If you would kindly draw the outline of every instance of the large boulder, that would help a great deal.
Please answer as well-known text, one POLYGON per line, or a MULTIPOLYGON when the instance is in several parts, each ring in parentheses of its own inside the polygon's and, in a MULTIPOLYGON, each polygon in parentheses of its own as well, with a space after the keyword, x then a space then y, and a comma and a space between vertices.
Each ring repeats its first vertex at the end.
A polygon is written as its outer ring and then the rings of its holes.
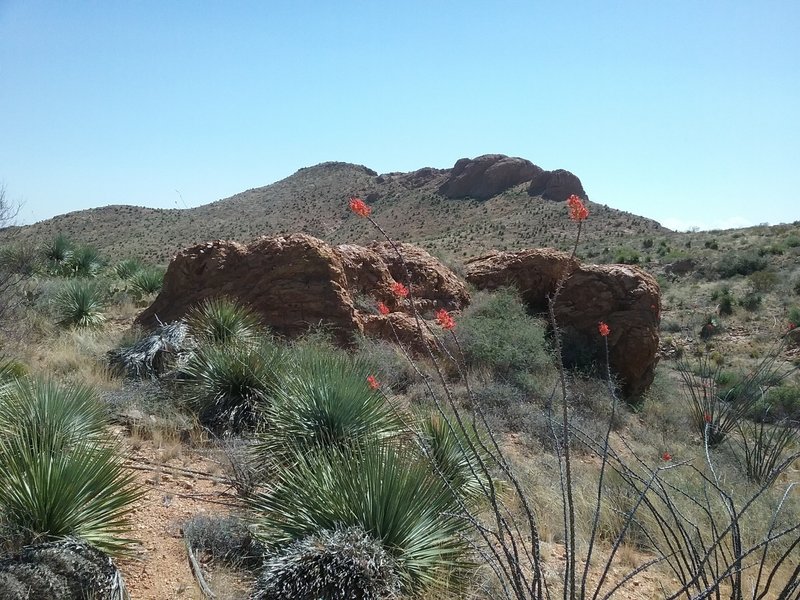
POLYGON ((555 317, 563 338, 564 358, 568 365, 585 366, 589 363, 602 366, 606 361, 604 345, 598 331, 598 324, 602 321, 609 326, 608 346, 610 367, 624 396, 630 398, 640 397, 652 383, 658 358, 660 310, 660 288, 655 278, 640 268, 628 265, 586 265, 574 270, 565 281, 554 307, 555 317))
POLYGON ((490 154, 471 159, 463 158, 456 162, 448 178, 439 188, 439 193, 448 198, 462 198, 469 197, 481 200, 486 200, 512 187, 531 180, 542 172, 542 169, 525 159, 497 154, 490 154))
MULTIPOLYGON (((351 343, 354 334, 364 332, 364 325, 368 322, 370 331, 387 331, 378 321, 389 321, 391 316, 377 315, 372 309, 381 300, 394 312, 408 312, 410 305, 391 294, 391 286, 397 281, 405 281, 405 277, 381 245, 368 248, 352 245, 333 247, 321 240, 305 234, 295 234, 284 237, 262 238, 248 245, 225 241, 208 242, 183 250, 174 257, 166 272, 162 289, 152 305, 137 317, 136 322, 148 327, 182 318, 190 308, 208 298, 222 296, 234 298, 259 313, 264 323, 282 335, 296 336, 316 324, 327 324, 341 343, 351 343)), ((457 311, 468 303, 469 297, 463 284, 444 266, 423 250, 403 243, 402 249, 411 273, 411 286, 421 310, 445 308, 457 311)))
POLYGON ((565 201, 573 194, 583 199, 588 199, 581 182, 577 176, 566 170, 559 169, 552 171, 543 171, 539 173, 532 180, 528 190, 529 196, 540 196, 545 199, 556 201, 565 201))
POLYGON ((655 279, 638 267, 626 265, 582 265, 565 253, 549 249, 533 249, 516 252, 496 252, 467 262, 467 280, 478 288, 492 290, 505 285, 517 286, 530 309, 543 312, 561 282, 561 289, 553 307, 561 338, 565 365, 582 368, 603 366, 606 360, 604 342, 597 329, 601 321, 609 324, 609 364, 625 397, 632 398, 640 396, 652 382, 658 357, 660 306, 660 289, 655 279))
POLYGON ((495 252, 469 260, 466 264, 466 279, 478 289, 493 290, 506 286, 516 287, 520 292, 525 303, 537 312, 547 309, 548 297, 554 292, 558 282, 578 267, 579 262, 568 254, 554 249, 543 248, 509 252, 495 252))

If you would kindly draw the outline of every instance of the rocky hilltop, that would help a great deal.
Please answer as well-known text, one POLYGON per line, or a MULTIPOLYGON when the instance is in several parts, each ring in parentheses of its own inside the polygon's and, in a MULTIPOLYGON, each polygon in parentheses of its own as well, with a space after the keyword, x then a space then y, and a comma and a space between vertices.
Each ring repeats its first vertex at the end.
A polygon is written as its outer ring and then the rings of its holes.
MULTIPOLYGON (((516 250, 541 245, 567 250, 574 238, 573 226, 564 216, 563 200, 572 193, 588 198, 579 177, 562 169, 548 171, 525 159, 492 154, 458 160, 451 169, 424 168, 408 173, 379 174, 365 166, 332 162, 305 168, 272 185, 250 189, 226 199, 192 209, 165 210, 115 205, 67 214, 36 224, 0 232, 0 246, 11 237, 33 243, 45 243, 61 233, 76 241, 94 246, 110 260, 132 257, 165 264, 180 249, 212 239, 227 239, 246 243, 265 235, 280 235, 301 232, 337 243, 367 244, 376 239, 376 231, 347 211, 347 198, 356 194, 372 205, 382 224, 397 239, 414 243, 447 260, 459 260, 494 250, 516 250)), ((657 222, 589 202, 593 222, 582 238, 587 248, 604 243, 610 232, 619 237, 667 233, 657 222)))

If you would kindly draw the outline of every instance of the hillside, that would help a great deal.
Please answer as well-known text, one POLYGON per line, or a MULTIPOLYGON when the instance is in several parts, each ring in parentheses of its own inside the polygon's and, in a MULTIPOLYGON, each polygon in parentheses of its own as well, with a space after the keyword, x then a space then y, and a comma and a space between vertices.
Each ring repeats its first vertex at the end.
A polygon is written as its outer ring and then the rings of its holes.
MULTIPOLYGON (((438 191, 453 175, 453 170, 421 169, 411 173, 393 173, 380 175, 363 166, 341 163, 325 163, 300 170, 287 178, 267 186, 251 189, 225 199, 192 209, 156 209, 115 205, 70 213, 31 225, 0 232, 0 245, 13 236, 14 240, 41 245, 60 234, 93 246, 111 260, 132 257, 165 264, 179 248, 211 239, 251 240, 259 236, 302 231, 334 243, 365 243, 375 238, 375 232, 363 221, 353 218, 346 206, 350 195, 365 197, 381 215, 381 222, 396 238, 416 242, 447 261, 480 254, 489 249, 515 249, 534 246, 571 247, 573 231, 570 223, 563 220, 564 203, 530 195, 527 180, 487 199, 449 198, 438 191)), ((618 245, 616 238, 627 240, 654 234, 672 234, 655 221, 589 202, 593 225, 582 239, 583 249, 590 254, 618 245)))

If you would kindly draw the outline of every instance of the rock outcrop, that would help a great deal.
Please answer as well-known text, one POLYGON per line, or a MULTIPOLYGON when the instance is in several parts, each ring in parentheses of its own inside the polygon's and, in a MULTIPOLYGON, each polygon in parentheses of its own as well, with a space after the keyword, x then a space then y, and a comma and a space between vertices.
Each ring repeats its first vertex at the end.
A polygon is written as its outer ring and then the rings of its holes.
MULTIPOLYGON (((366 331, 385 331, 380 322, 403 318, 375 314, 370 305, 382 300, 394 313, 407 311, 409 306, 391 293, 391 284, 406 279, 382 244, 371 248, 349 245, 333 247, 318 239, 301 233, 284 237, 262 238, 247 245, 225 241, 214 241, 188 248, 177 254, 167 269, 162 290, 151 306, 137 317, 136 322, 148 327, 182 318, 191 307, 210 297, 227 296, 246 304, 261 315, 264 323, 280 334, 292 336, 305 332, 311 325, 324 324, 331 328, 339 341, 346 344, 352 341, 353 334, 366 331)), ((443 265, 423 250, 404 244, 403 249, 411 275, 411 285, 421 310, 444 308, 457 311, 470 300, 463 283, 443 265)))
POLYGON ((579 178, 572 173, 562 169, 558 169, 553 171, 542 171, 533 178, 528 189, 529 196, 540 196, 545 199, 556 201, 566 201, 570 196, 574 194, 585 200, 588 198, 579 178))
POLYGON ((469 197, 481 200, 486 200, 517 185, 531 180, 542 172, 542 169, 525 159, 497 154, 490 154, 471 159, 464 158, 457 161, 452 169, 448 178, 439 188, 439 193, 448 198, 462 198, 469 197))
POLYGON ((496 252, 466 261, 466 279, 478 289, 493 290, 506 286, 516 287, 520 292, 525 303, 534 310, 539 311, 547 310, 547 297, 554 292, 558 282, 578 267, 579 263, 567 253, 552 249, 544 248, 509 252, 496 252))
POLYGON ((467 262, 467 280, 478 288, 492 290, 505 285, 512 285, 519 289, 525 302, 535 311, 544 311, 560 280, 564 280, 554 308, 557 323, 562 336, 563 358, 568 366, 588 367, 605 365, 605 348, 597 329, 600 321, 607 323, 612 331, 608 337, 610 366, 618 380, 622 393, 627 397, 639 397, 652 382, 658 357, 660 306, 660 289, 655 279, 640 268, 626 265, 581 265, 565 253, 548 249, 535 249, 516 252, 496 252, 467 262))

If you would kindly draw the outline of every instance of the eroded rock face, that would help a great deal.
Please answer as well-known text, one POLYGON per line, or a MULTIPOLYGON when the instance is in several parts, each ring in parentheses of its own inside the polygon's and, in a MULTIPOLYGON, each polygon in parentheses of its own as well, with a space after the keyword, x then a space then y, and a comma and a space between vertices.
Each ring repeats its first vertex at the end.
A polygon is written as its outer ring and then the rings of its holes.
POLYGON ((563 284, 555 305, 555 316, 562 336, 563 358, 567 366, 596 367, 605 365, 605 347, 597 325, 602 321, 609 325, 609 360, 612 371, 618 379, 622 393, 628 398, 640 396, 652 382, 658 358, 658 330, 660 318, 660 289, 655 279, 640 268, 626 265, 581 265, 565 253, 548 249, 535 249, 516 252, 496 252, 467 262, 467 280, 478 288, 492 290, 505 285, 513 285, 519 289, 525 302, 535 311, 546 311, 548 299, 563 278, 563 284))
MULTIPOLYGON (((182 250, 169 265, 161 292, 151 306, 138 316, 135 322, 149 327, 182 318, 191 307, 210 297, 229 296, 249 306, 262 316, 264 323, 283 335, 294 336, 319 323, 330 327, 340 342, 348 344, 355 333, 364 332, 364 324, 369 321, 371 330, 382 330, 374 322, 390 318, 373 314, 369 306, 382 301, 394 312, 406 312, 409 306, 391 293, 391 286, 397 279, 392 274, 401 275, 380 245, 370 248, 351 245, 333 246, 306 234, 294 234, 286 237, 262 238, 248 245, 224 241, 210 242, 182 250)), ((404 244, 403 249, 412 277, 412 287, 421 310, 444 308, 457 311, 470 301, 464 285, 444 266, 423 250, 404 244)))
POLYGON ((466 264, 467 271, 466 279, 478 289, 493 290, 506 286, 516 287, 520 292, 525 303, 536 311, 547 310, 547 297, 553 293, 559 281, 578 267, 579 263, 568 254, 554 249, 543 248, 509 252, 494 252, 487 255, 469 260, 466 264))
POLYGON ((531 180, 544 170, 525 159, 497 154, 490 154, 471 159, 463 158, 456 162, 448 178, 439 188, 439 193, 449 198, 460 198, 469 197, 481 200, 486 200, 510 188, 531 180))
POLYGON ((543 171, 533 178, 529 187, 528 192, 529 196, 540 196, 545 199, 556 201, 566 201, 570 196, 574 194, 585 200, 588 198, 579 178, 572 173, 562 169, 558 169, 553 171, 543 171))
POLYGON ((626 265, 586 265, 574 270, 566 280, 555 305, 556 318, 563 335, 565 360, 568 364, 573 360, 580 364, 589 360, 600 366, 605 365, 605 348, 598 330, 599 321, 608 324, 611 332, 608 337, 609 363, 613 374, 617 377, 623 395, 628 398, 641 396, 652 383, 658 358, 660 310, 660 289, 655 278, 638 267, 626 265))

